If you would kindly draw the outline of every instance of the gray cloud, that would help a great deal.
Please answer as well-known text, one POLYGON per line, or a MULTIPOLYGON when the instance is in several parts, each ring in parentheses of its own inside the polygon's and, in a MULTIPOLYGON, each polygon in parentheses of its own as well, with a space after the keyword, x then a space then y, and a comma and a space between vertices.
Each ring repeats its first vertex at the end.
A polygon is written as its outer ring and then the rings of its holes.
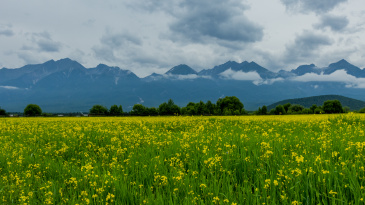
POLYGON ((62 46, 63 45, 59 42, 54 41, 49 33, 45 31, 46 32, 36 33, 27 33, 26 36, 28 36, 32 45, 23 45, 22 48, 24 50, 32 50, 42 52, 59 52, 62 46))
POLYGON ((27 64, 35 64, 40 62, 39 59, 39 57, 35 55, 33 51, 22 51, 17 53, 17 56, 21 59, 27 64))
POLYGON ((53 40, 40 39, 37 43, 40 50, 44 52, 57 52, 59 51, 61 47, 61 43, 52 41, 53 40))
POLYGON ((317 55, 317 52, 321 47, 331 45, 332 43, 332 39, 327 36, 319 34, 314 33, 309 31, 304 31, 302 34, 297 36, 293 44, 286 46, 286 50, 284 54, 284 62, 286 63, 290 63, 304 61, 309 61, 313 60, 311 58, 317 55))
POLYGON ((124 33, 114 34, 107 32, 108 33, 101 38, 101 43, 110 47, 115 48, 113 47, 118 47, 127 46, 131 44, 138 45, 142 45, 142 40, 138 37, 129 33, 125 32, 124 33))
POLYGON ((190 0, 173 0, 171 1, 145 1, 142 6, 140 3, 130 3, 135 8, 141 8, 149 12, 161 11, 175 18, 169 25, 169 29, 172 33, 168 37, 171 41, 187 43, 190 42, 204 44, 216 44, 236 50, 242 46, 238 46, 237 43, 251 43, 261 41, 264 35, 263 28, 250 20, 244 15, 244 11, 249 8, 239 0, 230 0, 226 1, 214 0, 202 0, 198 1, 190 0))
POLYGON ((206 43, 216 42, 225 47, 227 47, 227 42, 229 43, 233 42, 236 44, 240 42, 243 43, 249 43, 261 41, 263 37, 263 28, 248 19, 243 13, 247 8, 241 1, 235 0, 226 1, 216 0, 202 0, 198 1, 190 0, 177 3, 174 12, 170 12, 176 19, 169 27, 172 32, 172 36, 174 36, 176 41, 182 38, 193 42, 206 43))
POLYGON ((328 27, 332 30, 338 32, 343 30, 348 26, 349 22, 349 21, 346 16, 340 16, 328 15, 329 14, 321 16, 320 21, 319 23, 314 25, 315 28, 320 29, 324 29, 327 27, 328 27))
POLYGON ((109 62, 116 62, 117 60, 117 58, 115 57, 113 49, 110 48, 104 45, 100 45, 102 46, 94 46, 92 49, 96 58, 100 60, 106 61, 109 62))
POLYGON ((122 33, 112 33, 108 31, 103 35, 100 40, 101 45, 95 46, 91 49, 94 51, 95 56, 99 59, 104 60, 110 62, 117 62, 119 61, 127 54, 134 51, 138 47, 142 45, 142 40, 138 37, 136 35, 132 35, 126 32, 122 33), (124 55, 118 55, 119 57, 116 56, 116 53, 121 53, 124 55))
POLYGON ((5 30, 1 29, 0 30, 0 36, 3 35, 9 37, 14 35, 14 32, 12 30, 8 29, 3 29, 5 30))
POLYGON ((313 12, 317 14, 325 13, 332 10, 333 9, 338 5, 344 2, 346 2, 349 0, 281 0, 281 1, 287 8, 289 10, 300 11, 298 12, 306 13, 313 12))
POLYGON ((5 36, 10 37, 14 35, 14 33, 11 29, 11 25, 1 25, 0 23, 0 37, 1 35, 5 36))

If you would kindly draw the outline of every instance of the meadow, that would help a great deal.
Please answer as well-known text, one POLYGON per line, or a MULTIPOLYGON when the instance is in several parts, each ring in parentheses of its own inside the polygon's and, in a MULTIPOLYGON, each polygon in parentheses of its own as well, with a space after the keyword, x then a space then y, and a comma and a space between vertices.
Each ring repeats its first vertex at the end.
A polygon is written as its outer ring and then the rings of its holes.
POLYGON ((106 117, 84 118, 0 118, 0 204, 233 204, 363 204, 365 197, 365 149, 365 115, 351 113, 342 115, 241 116, 233 117, 106 117))

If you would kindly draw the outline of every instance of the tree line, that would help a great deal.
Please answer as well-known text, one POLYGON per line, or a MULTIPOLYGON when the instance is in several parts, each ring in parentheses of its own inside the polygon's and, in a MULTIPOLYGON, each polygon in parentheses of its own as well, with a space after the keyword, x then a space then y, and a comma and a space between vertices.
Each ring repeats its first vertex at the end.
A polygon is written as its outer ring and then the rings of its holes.
MULTIPOLYGON (((89 115, 94 116, 155 116, 162 115, 160 116, 169 115, 245 115, 249 114, 260 115, 275 115, 298 114, 321 114, 344 113, 351 111, 348 107, 343 107, 339 100, 328 100, 319 106, 314 104, 308 108, 298 104, 293 104, 287 103, 283 105, 277 105, 275 108, 268 111, 267 106, 259 107, 256 111, 249 113, 245 110, 242 102, 236 96, 226 96, 228 97, 218 99, 216 103, 209 101, 205 103, 201 101, 197 103, 190 102, 184 107, 180 107, 171 99, 159 105, 157 108, 153 107, 147 107, 141 104, 135 104, 130 112, 124 112, 121 105, 112 105, 109 109, 102 105, 94 105, 89 111, 89 115)), ((24 110, 24 116, 53 116, 53 114, 43 113, 41 108, 35 104, 28 104, 24 110)), ((0 116, 9 116, 5 109, 0 108, 0 116)), ((365 113, 365 107, 357 111, 360 113, 365 113)))
MULTIPOLYGON (((323 103, 323 105, 319 106, 315 104, 308 108, 305 108, 304 106, 297 104, 293 104, 287 103, 283 105, 277 105, 275 108, 268 111, 266 106, 261 107, 260 106, 258 110, 254 112, 254 114, 259 115, 275 115, 296 114, 327 114, 342 113, 346 113, 350 111, 350 107, 343 107, 340 101, 338 100, 328 100, 323 103)), ((365 107, 357 111, 360 113, 365 113, 365 107)))
POLYGON ((168 102, 161 103, 157 108, 153 107, 147 107, 141 104, 135 104, 130 112, 124 113, 121 105, 114 105, 108 110, 105 106, 99 105, 95 105, 91 108, 89 113, 96 116, 101 115, 118 116, 122 115, 141 116, 174 115, 243 115, 248 113, 245 111, 243 103, 235 96, 226 96, 228 97, 218 99, 215 104, 208 100, 205 104, 202 100, 198 103, 190 102, 184 107, 180 107, 174 103, 173 99, 169 99, 168 102))

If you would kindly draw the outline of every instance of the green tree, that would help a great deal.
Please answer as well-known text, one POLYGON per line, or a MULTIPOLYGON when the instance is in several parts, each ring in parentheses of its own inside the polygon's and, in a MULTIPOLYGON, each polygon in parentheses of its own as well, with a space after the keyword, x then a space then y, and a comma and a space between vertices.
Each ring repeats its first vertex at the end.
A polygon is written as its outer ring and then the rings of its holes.
POLYGON ((180 107, 175 104, 174 103, 172 99, 169 99, 169 101, 164 103, 160 104, 159 109, 159 114, 162 115, 172 115, 181 114, 181 112, 180 107))
POLYGON ((289 103, 287 103, 283 105, 284 110, 285 108, 285 113, 287 113, 289 109, 289 107, 292 105, 289 103))
POLYGON ((324 114, 325 112, 319 107, 318 107, 314 110, 314 114, 324 114))
POLYGON ((208 114, 213 114, 214 113, 215 105, 216 104, 213 104, 209 99, 206 104, 206 107, 208 111, 208 114))
POLYGON ((186 108, 185 111, 186 113, 184 114, 191 115, 195 115, 197 114, 197 110, 195 104, 196 103, 190 102, 189 102, 185 108, 186 108))
POLYGON ((304 108, 302 105, 294 104, 295 105, 291 105, 288 110, 287 113, 296 114, 301 114, 304 108))
POLYGON ((343 109, 340 101, 338 100, 328 100, 324 102, 323 106, 323 110, 324 112, 329 114, 336 113, 343 113, 343 109))
POLYGON ((316 109, 317 108, 319 107, 315 104, 313 104, 310 108, 310 109, 312 112, 313 114, 316 109))
POLYGON ((276 113, 276 109, 271 109, 269 113, 269 115, 275 115, 276 113))
POLYGON ((198 115, 205 115, 209 113, 208 108, 207 110, 205 103, 203 101, 199 101, 201 102, 195 104, 195 105, 197 112, 198 115))
POLYGON ((277 105, 275 109, 275 114, 278 115, 282 115, 286 114, 285 107, 284 109, 283 105, 277 105))
POLYGON ((123 110, 121 105, 117 106, 118 105, 112 105, 109 111, 109 114, 113 116, 119 116, 123 114, 123 110))
POLYGON ((360 108, 359 113, 365 113, 365 107, 361 109, 360 108))
POLYGON ((267 107, 268 106, 264 105, 261 110, 262 112, 261 111, 262 115, 266 115, 268 111, 267 107))
POLYGON ((343 112, 345 113, 349 113, 351 111, 350 108, 351 107, 345 106, 343 108, 343 112))
POLYGON ((268 110, 267 112, 267 106, 264 105, 262 108, 260 106, 256 112, 257 115, 267 115, 268 110))
POLYGON ((236 97, 234 96, 230 96, 232 97, 226 96, 228 97, 218 99, 217 103, 216 104, 217 106, 224 115, 231 115, 238 112, 234 112, 237 111, 241 114, 245 111, 243 110, 244 106, 242 102, 236 97))
POLYGON ((152 108, 147 108, 147 114, 151 116, 157 116, 158 114, 158 109, 154 107, 150 107, 152 108))
POLYGON ((306 108, 302 110, 301 113, 304 114, 313 114, 312 110, 308 108, 306 108))
POLYGON ((256 112, 257 115, 261 115, 262 111, 261 107, 260 106, 256 112))
POLYGON ((1 108, 0 106, 0 116, 5 116, 6 114, 6 110, 1 108))
POLYGON ((99 105, 95 105, 90 109, 89 113, 93 115, 106 115, 108 114, 108 110, 105 106, 99 105))
POLYGON ((140 116, 144 116, 148 115, 148 111, 146 107, 141 104, 135 104, 132 109, 131 114, 132 115, 140 116))
POLYGON ((42 110, 38 105, 34 104, 28 104, 24 110, 24 115, 27 116, 38 116, 42 114, 42 110))

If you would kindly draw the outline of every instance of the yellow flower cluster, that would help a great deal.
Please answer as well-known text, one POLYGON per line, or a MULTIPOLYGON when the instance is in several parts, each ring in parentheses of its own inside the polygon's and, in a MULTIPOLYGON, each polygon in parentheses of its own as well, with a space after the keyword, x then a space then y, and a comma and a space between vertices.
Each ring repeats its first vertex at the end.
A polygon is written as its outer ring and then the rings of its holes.
POLYGON ((327 203, 361 204, 365 195, 365 116, 360 114, 340 115, 260 116, 203 117, 118 117, 84 118, 0 118, 0 204, 241 204, 314 204, 327 203))

